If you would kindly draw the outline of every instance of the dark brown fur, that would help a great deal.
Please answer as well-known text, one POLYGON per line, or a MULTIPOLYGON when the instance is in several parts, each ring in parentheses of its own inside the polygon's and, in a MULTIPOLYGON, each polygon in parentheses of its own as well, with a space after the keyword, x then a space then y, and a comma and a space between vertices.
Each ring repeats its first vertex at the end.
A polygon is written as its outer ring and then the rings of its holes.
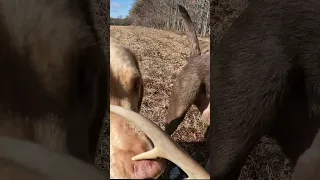
POLYGON ((107 108, 107 84, 108 76, 106 58, 101 45, 101 36, 99 36, 93 20, 92 2, 86 1, 60 0, 55 1, 47 0, 34 0, 30 1, 18 0, 7 1, 0 0, 0 85, 0 135, 12 137, 35 142, 57 152, 67 153, 82 160, 93 163, 103 117, 107 108))
POLYGON ((302 1, 292 0, 255 0, 249 5, 225 34, 221 42, 213 49, 211 69, 211 116, 212 120, 208 135, 211 142, 208 146, 210 154, 210 164, 206 167, 213 180, 233 180, 237 179, 247 156, 263 135, 269 135, 277 140, 283 151, 291 160, 294 166, 297 159, 311 144, 320 126, 320 96, 320 28, 320 2, 311 0, 302 1))
POLYGON ((208 53, 200 56, 200 51, 199 44, 191 19, 187 12, 183 6, 179 5, 179 9, 183 18, 185 24, 187 36, 189 40, 190 44, 190 58, 187 65, 185 66, 177 77, 170 95, 169 102, 168 113, 166 119, 165 131, 170 135, 176 130, 178 126, 183 120, 188 110, 194 103, 202 113, 207 107, 209 103, 210 95, 210 54, 208 53))

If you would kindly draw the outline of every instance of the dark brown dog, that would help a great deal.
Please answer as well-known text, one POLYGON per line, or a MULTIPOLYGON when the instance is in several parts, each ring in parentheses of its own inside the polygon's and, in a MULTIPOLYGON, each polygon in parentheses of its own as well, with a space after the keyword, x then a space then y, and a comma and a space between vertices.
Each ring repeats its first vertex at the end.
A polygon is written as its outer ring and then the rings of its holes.
POLYGON ((178 126, 183 120, 188 110, 192 104, 195 104, 201 113, 206 113, 202 115, 202 120, 209 125, 210 123, 209 117, 210 109, 208 108, 210 96, 210 54, 208 53, 201 55, 199 44, 196 33, 193 26, 191 19, 186 10, 183 6, 179 5, 178 7, 183 18, 186 29, 186 33, 189 41, 190 47, 190 58, 187 65, 185 66, 177 77, 172 90, 169 101, 168 113, 166 119, 165 131, 170 135, 176 130, 178 126), (204 112, 205 108, 207 110, 204 112))
MULTIPOLYGON (((1 86, 0 91, 0 135, 33 142, 39 144, 48 149, 58 153, 69 154, 83 161, 93 163, 103 117, 107 109, 108 76, 106 56, 103 52, 101 43, 102 39, 94 22, 94 14, 93 1, 58 0, 54 1, 48 0, 34 0, 30 1, 18 0, 7 1, 0 0, 0 81, 1 86)), ((23 148, 20 153, 24 153, 23 148)))
POLYGON ((211 158, 207 168, 213 180, 234 180, 238 179, 241 169, 248 155, 263 135, 269 135, 277 140, 283 151, 291 160, 293 166, 298 158, 311 145, 320 125, 320 25, 320 2, 311 0, 302 1, 294 0, 284 0, 280 1, 274 0, 254 0, 243 12, 225 34, 220 43, 215 47, 211 49, 215 52, 210 56, 213 60, 211 66, 211 116, 212 120, 208 135, 211 142, 208 146, 211 158))

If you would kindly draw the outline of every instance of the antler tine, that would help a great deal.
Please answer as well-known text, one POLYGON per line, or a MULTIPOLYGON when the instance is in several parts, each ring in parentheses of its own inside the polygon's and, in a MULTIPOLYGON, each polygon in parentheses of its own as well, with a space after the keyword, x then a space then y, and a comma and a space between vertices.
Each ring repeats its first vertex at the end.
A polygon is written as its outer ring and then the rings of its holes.
POLYGON ((171 161, 181 168, 188 176, 188 179, 210 179, 209 173, 203 168, 185 151, 175 142, 159 127, 151 121, 145 118, 139 114, 130 110, 123 108, 119 106, 110 105, 110 111, 119 115, 123 116, 127 120, 135 125, 139 129, 147 135, 152 141, 155 147, 155 148, 147 152, 138 155, 132 158, 133 160, 152 159, 159 157, 167 159, 171 161))

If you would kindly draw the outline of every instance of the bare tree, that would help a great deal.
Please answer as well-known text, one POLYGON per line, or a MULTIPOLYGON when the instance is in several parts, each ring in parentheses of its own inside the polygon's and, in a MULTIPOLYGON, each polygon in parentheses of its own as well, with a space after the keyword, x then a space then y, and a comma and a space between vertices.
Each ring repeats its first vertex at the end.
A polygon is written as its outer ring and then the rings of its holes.
POLYGON ((132 25, 144 26, 149 27, 161 29, 166 29, 183 32, 184 30, 182 19, 178 10, 177 5, 180 4, 184 6, 188 11, 193 21, 196 31, 199 36, 209 36, 210 32, 209 20, 210 16, 210 11, 209 13, 210 5, 210 0, 135 0, 132 8, 129 15, 130 20, 132 25))

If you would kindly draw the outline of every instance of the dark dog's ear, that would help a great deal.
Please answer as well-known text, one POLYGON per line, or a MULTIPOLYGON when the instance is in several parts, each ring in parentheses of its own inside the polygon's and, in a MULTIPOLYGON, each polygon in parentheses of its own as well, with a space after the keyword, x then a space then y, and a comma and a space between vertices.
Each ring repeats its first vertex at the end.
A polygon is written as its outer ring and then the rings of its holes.
POLYGON ((178 8, 183 19, 184 25, 185 25, 186 35, 188 39, 189 43, 190 51, 190 58, 196 57, 201 55, 201 53, 197 36, 195 29, 193 25, 193 23, 187 11, 182 5, 178 4, 178 8))

